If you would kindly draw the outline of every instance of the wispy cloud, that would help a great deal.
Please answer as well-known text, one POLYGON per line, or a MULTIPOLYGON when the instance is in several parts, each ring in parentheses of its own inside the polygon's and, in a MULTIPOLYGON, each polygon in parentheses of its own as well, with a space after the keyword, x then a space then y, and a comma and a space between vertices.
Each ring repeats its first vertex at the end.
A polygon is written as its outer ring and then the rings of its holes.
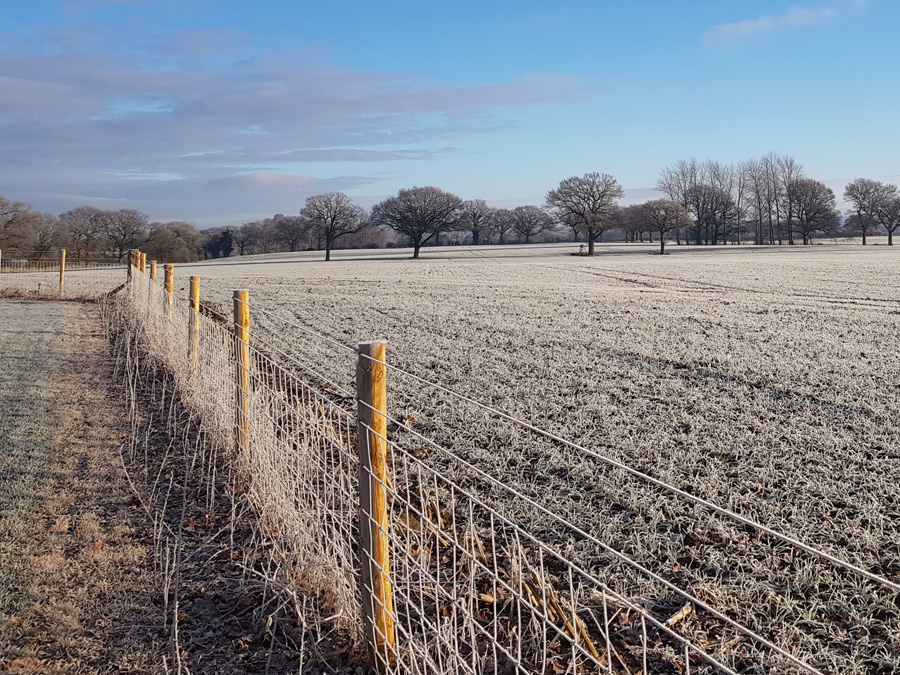
POLYGON ((580 83, 572 78, 549 74, 528 74, 506 81, 475 85, 446 84, 411 72, 359 72, 336 66, 318 52, 306 49, 268 51, 248 57, 228 32, 179 32, 159 37, 129 53, 109 46, 108 36, 57 26, 51 32, 52 45, 0 53, 0 185, 16 199, 40 200, 40 208, 72 208, 63 198, 48 197, 47 186, 58 185, 58 195, 91 195, 95 198, 128 198, 137 209, 165 196, 173 211, 151 215, 161 218, 191 217, 222 203, 224 193, 255 194, 244 203, 285 210, 322 188, 347 189, 371 183, 374 177, 306 175, 327 170, 317 164, 423 161, 451 151, 456 139, 506 128, 508 110, 569 103, 579 98, 580 83))
POLYGON ((707 43, 716 44, 724 44, 734 40, 791 28, 797 28, 819 24, 833 20, 840 14, 838 6, 833 6, 807 7, 793 6, 781 14, 760 16, 756 18, 718 25, 711 28, 705 33, 704 38, 707 43))

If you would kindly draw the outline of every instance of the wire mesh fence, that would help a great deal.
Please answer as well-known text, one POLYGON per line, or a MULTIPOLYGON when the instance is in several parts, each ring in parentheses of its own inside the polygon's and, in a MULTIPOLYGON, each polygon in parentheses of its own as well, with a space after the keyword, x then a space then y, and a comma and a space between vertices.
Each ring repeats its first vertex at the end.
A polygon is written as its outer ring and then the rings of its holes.
POLYGON ((0 251, 0 297, 37 298, 92 299, 109 292, 121 284, 123 275, 127 267, 125 263, 101 259, 90 259, 67 256, 65 251, 56 252, 0 251))
POLYGON ((402 673, 890 673, 900 665, 900 634, 897 607, 900 567, 893 563, 873 570, 798 540, 477 401, 390 365, 386 359, 300 326, 294 327, 333 350, 337 361, 357 362, 357 391, 340 383, 315 358, 289 355, 274 331, 245 332, 244 319, 261 313, 244 294, 235 294, 230 317, 222 300, 212 306, 201 301, 198 277, 179 292, 136 259, 130 271, 127 301, 151 351, 172 371, 185 402, 203 418, 209 442, 230 456, 261 525, 273 540, 286 583, 316 600, 307 621, 323 621, 347 635, 350 648, 369 648, 380 671, 402 673), (383 384, 387 375, 410 380, 442 415, 424 421, 404 415, 363 394, 365 375, 383 384), (518 452, 534 461, 522 482, 512 482, 483 457, 469 454, 475 418, 491 421, 494 431, 473 441, 488 452, 518 452), (557 498, 561 489, 580 493, 567 502, 557 498))

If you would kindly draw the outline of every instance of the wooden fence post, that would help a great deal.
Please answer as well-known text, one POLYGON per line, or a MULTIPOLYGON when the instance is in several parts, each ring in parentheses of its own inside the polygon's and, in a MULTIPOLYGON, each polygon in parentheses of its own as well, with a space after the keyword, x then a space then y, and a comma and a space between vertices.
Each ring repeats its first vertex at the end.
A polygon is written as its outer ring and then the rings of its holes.
POLYGON ((235 448, 238 456, 246 457, 249 450, 250 421, 249 415, 250 377, 250 351, 249 347, 250 331, 249 290, 238 290, 233 292, 234 339, 236 364, 235 413, 235 448))
POLYGON ((360 343, 358 349, 357 380, 358 419, 357 431, 359 464, 360 503, 359 508, 361 548, 361 585, 364 620, 369 646, 379 671, 384 672, 393 660, 396 648, 394 611, 389 556, 389 526, 386 495, 388 481, 387 460, 386 371, 385 363, 386 343, 382 341, 360 343))
POLYGON ((174 268, 172 264, 166 264, 164 270, 164 283, 166 295, 166 307, 167 317, 170 318, 174 301, 174 268))
POLYGON ((144 253, 140 253, 140 269, 141 273, 146 273, 146 254, 144 253))
POLYGON ((127 281, 130 282, 132 278, 133 268, 135 261, 135 251, 133 248, 129 253, 129 260, 127 268, 127 281))
POLYGON ((200 331, 201 320, 199 295, 200 285, 200 276, 192 276, 190 280, 190 299, 189 299, 191 310, 189 316, 189 333, 190 347, 189 352, 191 360, 193 386, 197 386, 199 375, 199 353, 200 331))
POLYGON ((0 273, 2 273, 2 250, 0 250, 0 273))
POLYGON ((60 254, 60 262, 59 285, 59 295, 62 296, 64 292, 65 271, 66 261, 66 249, 61 249, 60 254))
POLYGON ((148 276, 148 311, 151 309, 153 302, 154 289, 156 284, 155 283, 157 279, 157 261, 154 260, 150 262, 150 272, 148 276))

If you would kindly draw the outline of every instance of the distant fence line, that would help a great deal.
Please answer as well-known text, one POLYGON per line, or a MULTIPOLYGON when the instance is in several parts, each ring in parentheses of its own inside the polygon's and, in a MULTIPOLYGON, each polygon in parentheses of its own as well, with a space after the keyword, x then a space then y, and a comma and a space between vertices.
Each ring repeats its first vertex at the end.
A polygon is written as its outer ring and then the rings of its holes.
MULTIPOLYGON (((247 290, 234 291, 231 317, 215 312, 201 302, 200 277, 192 276, 186 295, 176 297, 173 266, 162 269, 137 250, 130 257, 124 301, 131 319, 140 327, 146 348, 173 374, 184 403, 199 414, 208 439, 244 474, 259 521, 278 543, 280 561, 295 591, 313 596, 315 617, 346 633, 354 645, 368 650, 380 673, 420 673, 824 673, 810 657, 741 623, 701 594, 678 587, 537 500, 531 492, 508 485, 418 430, 414 422, 391 415, 386 405, 388 371, 421 380, 390 365, 384 342, 364 342, 353 348, 318 335, 356 357, 356 392, 338 391, 314 367, 291 358, 252 329, 253 309, 247 290), (616 591, 609 579, 618 575, 638 577, 659 598, 669 598, 664 615, 648 601, 616 591)), ((726 517, 734 519, 792 548, 797 547, 895 593, 898 585, 621 465, 622 469, 726 517)), ((589 451, 466 397, 449 393, 554 441, 589 451)))
POLYGON ((97 278, 85 273, 96 272, 111 272, 128 269, 126 262, 111 262, 107 260, 73 259, 67 255, 67 249, 62 249, 57 253, 40 253, 0 251, 0 295, 13 293, 26 297, 37 297, 44 298, 89 297, 94 295, 107 285, 102 278, 97 278))

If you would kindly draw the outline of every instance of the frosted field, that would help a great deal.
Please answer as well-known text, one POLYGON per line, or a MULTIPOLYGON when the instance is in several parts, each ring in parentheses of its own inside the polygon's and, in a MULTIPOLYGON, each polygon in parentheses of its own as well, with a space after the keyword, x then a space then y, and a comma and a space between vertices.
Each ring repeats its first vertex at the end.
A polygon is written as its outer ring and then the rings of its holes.
MULTIPOLYGON (((599 245, 596 258, 572 256, 575 244, 525 247, 450 247, 423 250, 423 259, 409 260, 407 251, 337 251, 331 264, 320 261, 322 253, 282 254, 176 267, 179 289, 190 274, 202 276, 202 298, 229 314, 231 289, 250 288, 257 342, 295 356, 340 388, 352 391, 356 357, 289 324, 301 325, 350 346, 371 338, 387 338, 390 363, 491 405, 892 580, 900 580, 900 248, 825 245, 806 247, 671 247, 671 256, 653 255, 657 245, 599 245)), ((389 374, 391 414, 566 517, 679 586, 829 672, 886 673, 900 670, 900 614, 896 594, 627 476, 592 457, 540 440, 513 425, 394 372, 389 374)), ((664 591, 602 556, 573 547, 572 554, 590 568, 609 570, 610 584, 665 617, 681 605, 664 591)), ((681 628, 697 642, 716 643, 716 628, 700 621, 681 628)), ((515 503, 496 503, 538 532, 548 525, 515 503)))

